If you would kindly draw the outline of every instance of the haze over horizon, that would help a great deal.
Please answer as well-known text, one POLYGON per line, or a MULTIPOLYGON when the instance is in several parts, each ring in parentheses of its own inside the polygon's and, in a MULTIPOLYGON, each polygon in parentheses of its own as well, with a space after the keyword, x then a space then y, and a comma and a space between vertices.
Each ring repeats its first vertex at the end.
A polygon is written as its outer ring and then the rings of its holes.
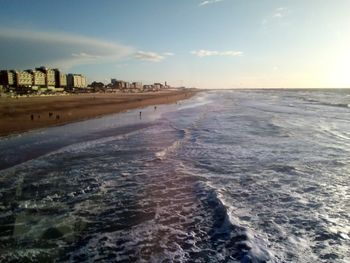
POLYGON ((43 65, 62 68, 65 72, 75 72, 85 74, 90 81, 102 81, 107 83, 112 78, 145 82, 165 81, 175 86, 206 88, 340 88, 350 87, 350 5, 350 0, 327 1, 323 0, 298 1, 286 0, 281 1, 273 0, 188 0, 166 1, 160 0, 138 1, 80 1, 26 1, 15 0, 0 2, 0 69, 26 69, 43 65))

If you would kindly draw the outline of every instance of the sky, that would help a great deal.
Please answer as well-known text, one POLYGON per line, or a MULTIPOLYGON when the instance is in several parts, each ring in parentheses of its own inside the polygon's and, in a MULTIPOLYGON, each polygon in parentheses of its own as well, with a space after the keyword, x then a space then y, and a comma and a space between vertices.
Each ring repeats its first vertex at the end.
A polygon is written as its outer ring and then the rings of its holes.
POLYGON ((17 69, 21 70, 38 67, 42 65, 61 69, 68 73, 80 73, 86 75, 89 82, 98 81, 109 83, 111 78, 129 81, 140 81, 146 84, 166 81, 173 86, 181 86, 203 88, 335 88, 350 87, 350 0, 99 0, 62 0, 58 1, 26 0, 0 0, 0 69, 17 69))

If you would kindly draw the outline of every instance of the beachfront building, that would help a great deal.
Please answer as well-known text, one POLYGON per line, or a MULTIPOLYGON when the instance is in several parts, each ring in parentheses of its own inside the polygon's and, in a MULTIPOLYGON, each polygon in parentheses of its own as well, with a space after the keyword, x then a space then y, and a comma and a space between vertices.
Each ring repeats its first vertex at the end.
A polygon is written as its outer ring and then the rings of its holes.
POLYGON ((47 89, 51 90, 55 90, 56 83, 55 78, 55 71, 52 69, 47 68, 43 66, 39 68, 36 68, 36 70, 41 71, 45 74, 46 78, 45 79, 45 85, 47 89))
POLYGON ((33 89, 41 88, 46 86, 46 74, 43 72, 39 70, 27 70, 27 72, 31 73, 33 76, 33 89))
POLYGON ((131 88, 132 90, 136 90, 141 91, 143 88, 143 86, 141 82, 134 82, 131 84, 131 88))
POLYGON ((118 81, 117 79, 113 78, 112 77, 111 82, 112 86, 116 86, 116 85, 118 81))
POLYGON ((86 77, 80 74, 68 74, 67 77, 67 87, 70 89, 82 88, 86 88, 87 86, 86 77))
POLYGON ((59 89, 63 89, 67 87, 67 75, 63 73, 58 69, 54 69, 55 75, 55 80, 56 88, 59 89))
POLYGON ((117 80, 114 87, 117 89, 124 91, 126 91, 130 89, 131 85, 130 83, 125 81, 117 80))
POLYGON ((54 90, 56 85, 55 76, 55 71, 52 69, 47 69, 46 72, 46 84, 48 88, 49 89, 50 89, 54 90))
POLYGON ((147 92, 154 91, 156 90, 154 88, 153 85, 144 85, 143 87, 143 91, 149 91, 147 92))
POLYGON ((163 88, 167 89, 171 88, 170 85, 167 84, 167 82, 166 80, 163 88))
POLYGON ((160 90, 163 86, 161 83, 154 83, 154 85, 153 86, 156 91, 160 90))
POLYGON ((16 78, 15 77, 15 72, 11 70, 2 70, 0 73, 0 83, 3 87, 7 88, 12 87, 14 87, 16 83, 15 82, 16 78))
POLYGON ((111 79, 111 83, 110 86, 113 90, 114 89, 122 90, 124 85, 124 81, 122 81, 115 79, 111 79))
POLYGON ((33 76, 30 72, 26 71, 16 71, 15 80, 16 78, 16 86, 19 88, 31 88, 33 84, 33 76))

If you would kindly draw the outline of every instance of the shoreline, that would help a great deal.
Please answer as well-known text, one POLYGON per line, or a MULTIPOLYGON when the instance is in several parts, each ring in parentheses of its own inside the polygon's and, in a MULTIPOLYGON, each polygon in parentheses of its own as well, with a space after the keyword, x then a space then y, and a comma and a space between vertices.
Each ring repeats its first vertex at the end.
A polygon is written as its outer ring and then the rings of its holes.
POLYGON ((33 97, 16 99, 12 98, 0 98, 0 139, 5 137, 43 128, 52 127, 99 117, 111 114, 119 113, 134 109, 147 107, 153 105, 169 104, 192 97, 200 91, 197 90, 168 90, 151 93, 133 93, 129 94, 121 93, 94 93, 65 96, 55 96, 33 97))

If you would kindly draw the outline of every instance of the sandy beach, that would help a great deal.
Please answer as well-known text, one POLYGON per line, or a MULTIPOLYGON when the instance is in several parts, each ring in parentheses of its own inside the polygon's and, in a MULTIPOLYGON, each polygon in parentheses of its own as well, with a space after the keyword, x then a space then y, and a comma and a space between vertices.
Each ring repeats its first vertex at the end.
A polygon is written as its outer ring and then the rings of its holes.
POLYGON ((132 94, 124 93, 104 93, 84 94, 61 96, 37 97, 21 98, 17 99, 11 98, 0 98, 0 136, 5 136, 45 127, 53 126, 100 116, 153 105, 166 104, 171 103, 191 97, 197 92, 193 91, 162 91, 151 93, 136 93, 132 94))

